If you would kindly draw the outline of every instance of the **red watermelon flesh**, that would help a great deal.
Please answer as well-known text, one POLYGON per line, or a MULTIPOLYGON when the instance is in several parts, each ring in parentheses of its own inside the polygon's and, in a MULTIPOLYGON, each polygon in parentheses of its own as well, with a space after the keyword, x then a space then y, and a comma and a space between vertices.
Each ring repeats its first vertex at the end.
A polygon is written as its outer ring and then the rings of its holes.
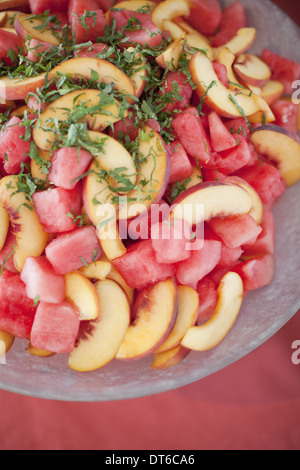
POLYGON ((222 15, 222 11, 221 6, 219 0, 192 0, 191 5, 191 9, 189 17, 187 19, 190 24, 201 33, 207 36, 211 36, 216 30, 220 23, 222 15))
POLYGON ((74 349, 77 336, 78 335, 80 322, 78 314, 72 305, 69 302, 65 301, 59 304, 55 304, 44 302, 40 302, 37 308, 36 315, 32 327, 30 340, 33 347, 50 351, 56 353, 66 353, 70 352, 74 349))
POLYGON ((48 233, 56 233, 67 232, 76 228, 77 224, 76 217, 81 214, 82 198, 81 185, 77 185, 73 190, 67 190, 63 188, 52 188, 49 190, 36 192, 33 196, 34 206, 39 219, 39 221, 48 233))
POLYGON ((28 156, 30 149, 30 142, 24 140, 25 134, 25 127, 20 126, 21 122, 20 118, 16 116, 13 116, 2 129, 0 136, 0 157, 4 162, 4 169, 7 174, 16 174, 20 172, 20 167, 22 162, 28 160, 28 156))
POLYGON ((59 235, 49 243, 45 250, 46 256, 55 271, 59 274, 66 274, 76 270, 98 259, 103 253, 95 228, 91 226, 86 226, 76 229, 71 232, 59 235))
POLYGON ((31 330, 36 312, 36 308, 32 299, 28 298, 25 285, 22 281, 19 274, 12 273, 4 270, 0 278, 0 329, 9 333, 16 337, 29 339, 31 330))
POLYGON ((64 300, 65 296, 65 284, 64 277, 56 273, 45 256, 42 256, 37 258, 27 257, 20 275, 22 281, 25 283, 27 296, 32 299, 38 298, 41 301, 58 304, 64 300))

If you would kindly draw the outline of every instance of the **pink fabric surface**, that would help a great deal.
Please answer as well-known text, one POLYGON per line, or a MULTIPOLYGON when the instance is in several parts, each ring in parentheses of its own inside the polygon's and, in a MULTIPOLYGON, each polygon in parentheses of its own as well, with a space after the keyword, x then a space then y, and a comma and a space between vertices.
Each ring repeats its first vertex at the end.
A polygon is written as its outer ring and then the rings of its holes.
MULTIPOLYGON (((156 450, 182 450, 257 449, 300 450, 300 364, 292 363, 293 341, 300 341, 300 311, 279 332, 254 352, 223 370, 200 381, 173 391, 153 396, 116 402, 82 403, 71 403, 36 399, 0 390, 0 450, 6 450, 137 450, 141 449, 156 450)), ((288 1, 274 0, 299 23, 299 0, 288 1)))
POLYGON ((281 330, 257 350, 230 366, 204 379, 179 389, 157 395, 122 401, 89 403, 71 403, 31 398, 0 390, 0 450, 166 450, 240 450, 270 449, 275 450, 300 450, 300 365, 292 362, 293 342, 300 339, 300 311, 281 330))

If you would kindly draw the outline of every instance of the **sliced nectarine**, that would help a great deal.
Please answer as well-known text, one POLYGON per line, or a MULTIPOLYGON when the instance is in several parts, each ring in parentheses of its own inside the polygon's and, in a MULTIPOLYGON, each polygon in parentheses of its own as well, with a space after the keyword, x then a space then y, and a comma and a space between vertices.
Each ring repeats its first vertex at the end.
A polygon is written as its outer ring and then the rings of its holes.
POLYGON ((65 297, 75 308, 78 311, 80 320, 93 320, 97 318, 100 314, 100 305, 96 290, 93 283, 82 273, 78 272, 72 272, 65 275, 65 297))
POLYGON ((129 219, 135 217, 148 209, 151 204, 159 201, 163 195, 166 189, 168 183, 170 167, 169 158, 163 140, 157 132, 145 125, 144 134, 140 137, 138 150, 139 160, 140 161, 137 176, 136 187, 131 191, 126 194, 127 198, 126 204, 120 204, 118 218, 121 219, 129 219))
POLYGON ((2 357, 9 351, 13 344, 15 337, 10 334, 6 332, 2 331, 0 331, 0 358, 2 357))
POLYGON ((195 290, 188 286, 177 286, 178 302, 178 311, 176 319, 174 326, 169 335, 165 341, 159 348, 155 350, 155 353, 163 352, 174 348, 179 345, 189 327, 193 326, 195 324, 197 317, 197 312, 199 305, 199 298, 198 294, 195 290))
POLYGON ((88 329, 81 334, 74 350, 70 353, 68 365, 71 369, 82 372, 95 370, 102 367, 114 359, 119 348, 123 341, 130 322, 130 308, 127 297, 123 290, 118 284, 111 280, 103 280, 96 283, 95 286, 99 300, 101 314, 99 318, 89 323, 88 329))
POLYGON ((180 345, 173 348, 162 352, 154 353, 153 356, 153 363, 149 366, 155 370, 161 370, 173 367, 183 361, 192 350, 187 349, 180 345))
POLYGON ((121 119, 120 110, 120 103, 114 99, 107 105, 101 105, 101 100, 103 96, 99 90, 88 89, 86 90, 76 90, 66 94, 59 98, 48 106, 41 114, 33 129, 33 138, 39 149, 49 151, 57 138, 60 132, 58 123, 66 121, 70 113, 76 112, 76 108, 80 107, 86 109, 87 114, 83 115, 87 122, 89 128, 93 130, 103 130, 108 126, 121 119))
POLYGON ((236 92, 227 88, 222 84, 214 70, 212 62, 205 54, 198 52, 192 56, 189 66, 193 81, 197 87, 197 92, 200 97, 205 97, 205 103, 211 108, 217 111, 220 116, 232 118, 251 115, 259 110, 257 103, 252 99, 250 91, 246 90, 242 94, 240 90, 236 92))
POLYGON ((161 30, 163 26, 163 21, 167 20, 171 20, 177 17, 181 16, 185 17, 189 15, 190 11, 190 5, 188 0, 164 0, 158 4, 152 13, 152 19, 155 25, 161 30))
POLYGON ((0 200, 0 252, 3 247, 5 243, 7 236, 9 228, 9 217, 8 213, 4 208, 0 200))
POLYGON ((33 16, 19 13, 16 18, 14 24, 15 29, 20 38, 25 42, 28 37, 51 44, 57 46, 61 45, 62 37, 62 33, 59 31, 50 27, 46 28, 43 28, 44 20, 33 16))
POLYGON ((244 288, 242 279, 239 275, 233 272, 228 272, 221 280, 218 289, 218 302, 213 314, 208 321, 200 325, 189 328, 182 341, 181 340, 181 345, 189 349, 197 351, 205 351, 214 348, 222 341, 232 328, 240 311, 243 299, 244 288))
MULTIPOLYGON (((226 47, 234 54, 237 55, 241 54, 247 50, 253 43, 256 37, 256 29, 252 27, 248 28, 243 28, 239 29, 236 35, 225 44, 220 47, 226 47)), ((214 53, 214 57, 218 57, 217 56, 219 52, 220 48, 219 46, 218 48, 213 48, 214 53)))
POLYGON ((0 185, 0 200, 4 208, 8 213, 12 229, 16 236, 16 248, 14 254, 14 263, 17 270, 21 271, 25 261, 28 256, 38 257, 42 254, 48 241, 48 235, 43 229, 38 219, 33 203, 26 198, 26 193, 19 190, 18 185, 18 177, 12 175, 1 178, 0 185))
POLYGON ((284 179, 288 186, 290 186, 297 182, 300 178, 300 145, 297 140, 297 137, 288 131, 278 126, 272 124, 268 124, 255 129, 251 136, 251 140, 259 154, 264 156, 276 163, 283 179, 284 179))
POLYGON ((110 85, 113 84, 115 88, 126 96, 128 101, 131 102, 134 95, 135 97, 135 88, 132 82, 121 70, 109 61, 102 59, 86 57, 79 57, 71 59, 64 62, 52 69, 48 76, 49 80, 51 80, 61 76, 61 74, 66 75, 74 79, 80 79, 91 80, 92 76, 97 76, 97 81, 110 85))
POLYGON ((133 321, 128 328, 123 341, 117 353, 116 358, 125 360, 136 359, 143 357, 151 353, 159 347, 165 340, 173 326, 177 315, 177 290, 173 279, 169 279, 158 283, 143 292, 144 297, 143 301, 140 301, 133 321))
POLYGON ((270 79, 272 73, 270 68, 261 58, 254 54, 239 54, 235 60, 234 69, 238 76, 243 79, 247 83, 255 86, 262 87, 270 79))
POLYGON ((174 202, 174 208, 170 215, 176 219, 184 219, 193 225, 204 221, 208 221, 215 217, 228 217, 241 216, 249 213, 252 207, 252 199, 248 192, 240 186, 235 184, 230 184, 223 182, 207 182, 192 187, 182 193, 174 202))

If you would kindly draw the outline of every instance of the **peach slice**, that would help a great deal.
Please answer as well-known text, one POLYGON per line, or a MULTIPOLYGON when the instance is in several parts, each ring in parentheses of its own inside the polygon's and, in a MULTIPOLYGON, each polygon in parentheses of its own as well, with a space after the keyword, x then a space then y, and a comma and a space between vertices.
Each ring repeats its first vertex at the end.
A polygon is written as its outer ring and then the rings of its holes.
POLYGON ((155 350, 155 353, 160 353, 174 348, 179 345, 189 327, 193 326, 195 324, 197 317, 197 312, 199 305, 199 298, 198 294, 195 290, 188 286, 177 286, 178 302, 178 312, 174 326, 166 340, 159 348, 155 350))
POLYGON ((83 372, 92 371, 101 368, 115 358, 118 350, 123 341, 130 323, 130 308, 127 297, 123 290, 118 284, 111 280, 103 280, 96 283, 95 286, 99 300, 101 314, 99 318, 90 322, 87 330, 80 335, 77 343, 74 349, 69 356, 68 366, 73 370, 83 372))
POLYGON ((287 185, 291 186, 297 182, 300 178, 300 145, 297 140, 297 136, 279 126, 268 124, 255 129, 251 136, 251 140, 255 148, 260 155, 263 155, 272 161, 276 163, 281 174, 287 185))
POLYGON ((5 243, 7 236, 9 228, 9 217, 8 212, 4 209, 3 205, 0 200, 0 251, 1 251, 5 243))
POLYGON ((51 44, 57 46, 61 44, 62 39, 61 32, 50 28, 43 28, 44 20, 37 18, 33 18, 32 15, 28 15, 20 13, 15 19, 14 26, 17 33, 20 38, 25 42, 28 37, 51 44))
POLYGON ((247 92, 248 86, 244 83, 240 83, 239 79, 234 72, 233 66, 236 56, 226 47, 221 47, 215 59, 216 62, 225 66, 227 71, 227 76, 229 84, 229 88, 234 91, 239 90, 244 93, 247 92))
POLYGON ((256 102, 259 108, 259 111, 250 116, 248 116, 248 119, 250 123, 270 123, 275 121, 275 117, 270 107, 263 97, 259 95, 254 92, 252 95, 252 99, 256 102))
MULTIPOLYGON (((114 205, 113 199, 118 192, 114 192, 113 188, 118 186, 117 180, 114 180, 113 176, 109 178, 109 173, 113 174, 115 171, 117 177, 118 169, 122 169, 119 175, 123 180, 126 179, 128 185, 135 185, 137 178, 137 171, 132 157, 122 144, 108 135, 97 132, 90 131, 89 135, 92 141, 97 142, 103 142, 103 151, 98 154, 89 168, 87 177, 85 179, 83 192, 84 204, 88 215, 93 224, 96 226, 106 218, 109 220, 114 216, 114 211, 110 212, 110 204, 114 205), (103 177, 102 172, 108 172, 108 177, 103 177), (106 209, 108 212, 106 215, 106 209)), ((119 193, 123 190, 121 186, 119 193)), ((103 229, 107 227, 103 226, 103 229)))
MULTIPOLYGON (((3 12, 1 12, 0 15, 0 27, 3 27, 6 21, 7 16, 7 12, 5 11, 3 12)), ((1 2, 0 4, 1 6, 1 2)))
POLYGON ((76 112, 76 107, 80 106, 86 109, 91 109, 91 114, 86 114, 84 118, 86 119, 89 128, 95 130, 103 130, 108 126, 121 119, 120 112, 120 103, 114 99, 112 104, 101 106, 101 94, 100 90, 89 89, 85 90, 76 90, 60 97, 52 103, 42 112, 33 129, 33 138, 36 144, 39 149, 47 151, 51 150, 53 144, 59 135, 58 123, 66 121, 70 113, 75 110, 76 112), (94 107, 99 108, 93 112, 94 107))
MULTIPOLYGON (((176 19, 176 21, 168 20, 164 20, 162 26, 163 30, 169 32, 173 40, 179 40, 184 34, 186 46, 189 48, 196 48, 205 51, 206 55, 212 60, 214 56, 212 48, 209 43, 208 39, 206 38, 197 31, 192 28, 187 29, 182 27, 181 23, 176 19)), ((188 58, 192 54, 187 54, 188 58)))
POLYGON ((116 282, 122 287, 128 298, 129 303, 132 307, 134 299, 134 289, 128 286, 126 282, 116 269, 115 269, 113 265, 110 271, 107 276, 107 279, 110 279, 116 282))
POLYGON ((181 16, 185 17, 190 14, 190 5, 188 0, 165 0, 158 4, 152 13, 152 20, 157 27, 162 31, 163 25, 163 21, 167 20, 171 20, 177 17, 181 16))
POLYGON ((263 217, 263 210, 264 212, 263 204, 260 197, 253 187, 244 180, 243 179, 236 176, 230 176, 225 179, 225 182, 238 185, 248 192, 251 197, 252 201, 252 205, 251 209, 249 213, 257 223, 259 225, 261 224, 263 217))
POLYGON ((168 71, 173 71, 177 69, 179 64, 179 60, 183 49, 185 38, 185 33, 179 38, 172 42, 166 49, 166 50, 156 57, 156 61, 158 65, 164 69, 168 69, 168 71))
POLYGON ((157 132, 145 125, 144 133, 139 139, 138 153, 140 162, 137 175, 136 188, 126 194, 127 197, 126 204, 120 204, 118 216, 119 220, 130 219, 137 216, 143 212, 147 211, 151 204, 159 201, 166 190, 169 178, 170 164, 168 155, 163 140, 157 132))
POLYGON ((210 60, 213 60, 214 56, 212 48, 206 41, 202 39, 202 35, 196 32, 197 33, 186 33, 186 37, 185 38, 186 42, 186 46, 189 48, 194 48, 203 51, 210 60))
POLYGON ((100 314, 100 305, 97 293, 94 284, 81 273, 79 272, 72 272, 64 275, 65 281, 65 297, 75 308, 78 311, 80 320, 95 320, 100 314))
MULTIPOLYGON (((47 169, 44 169, 47 171, 43 171, 43 166, 37 163, 37 161, 32 159, 30 164, 31 168, 31 174, 33 178, 36 178, 42 181, 46 184, 48 180, 48 176, 47 169)), ((39 155, 44 162, 52 161, 51 160, 51 154, 49 151, 38 149, 38 151, 39 155)))
POLYGON ((96 260, 88 265, 89 266, 84 266, 79 270, 83 275, 89 279, 102 280, 106 278, 109 274, 112 268, 111 262, 107 261, 96 260))
POLYGON ((182 193, 173 203, 174 207, 170 215, 176 219, 184 219, 192 224, 196 224, 200 222, 207 221, 215 217, 230 217, 241 216, 249 213, 252 207, 252 199, 247 190, 236 184, 230 184, 223 182, 207 182, 192 187, 182 193))
POLYGON ((235 60, 234 69, 239 77, 249 84, 256 86, 261 87, 271 78, 272 73, 270 68, 262 59, 257 56, 253 54, 239 54, 235 60))
MULTIPOLYGON (((139 98, 143 91, 145 87, 146 81, 146 79, 148 75, 147 64, 147 60, 140 53, 136 53, 136 61, 137 65, 134 68, 137 70, 130 77, 135 89, 135 94, 137 98, 139 98)), ((131 52, 135 51, 133 47, 129 47, 127 50, 131 52)))
POLYGON ((192 78, 197 88, 197 92, 200 97, 205 97, 205 103, 212 109, 218 112, 219 115, 230 118, 239 117, 243 115, 248 116, 253 114, 259 110, 257 103, 252 98, 250 95, 250 91, 246 91, 245 94, 240 91, 234 92, 221 83, 214 70, 212 62, 210 60, 205 54, 198 52, 191 57, 189 67, 192 78))
POLYGON ((0 10, 9 10, 21 7, 25 7, 29 6, 29 1, 27 0, 0 0, 0 10))
POLYGON ((221 280, 218 289, 218 298, 217 305, 212 316, 207 322, 202 324, 202 325, 190 327, 181 342, 181 345, 191 350, 200 351, 207 351, 217 346, 227 335, 233 326, 240 311, 243 299, 244 290, 242 278, 236 272, 228 272, 221 280))
POLYGON ((156 350, 165 340, 173 327, 177 313, 177 287, 172 279, 167 280, 160 282, 149 288, 142 291, 143 301, 139 302, 135 317, 133 321, 129 326, 127 330, 123 341, 117 353, 116 358, 125 360, 136 359, 146 356, 156 350))
POLYGON ((284 91, 284 87, 283 83, 278 80, 269 80, 261 89, 261 96, 268 104, 270 106, 281 97, 284 91))
POLYGON ((54 356, 56 354, 53 352, 42 349, 36 348, 30 343, 29 343, 25 350, 27 352, 34 356, 41 357, 45 358, 54 356))
POLYGON ((183 361, 191 351, 190 350, 179 345, 175 347, 166 351, 153 354, 153 363, 149 366, 155 370, 161 370, 173 367, 183 361))
POLYGON ((4 356, 11 348, 14 342, 15 337, 6 332, 2 331, 0 331, 0 358, 4 356))
POLYGON ((213 49, 215 58, 218 55, 220 48, 225 47, 229 49, 234 55, 238 55, 244 52, 252 45, 255 40, 256 36, 256 28, 243 28, 239 29, 236 35, 229 41, 225 44, 219 47, 213 49))
POLYGON ((172 39, 175 40, 179 39, 185 32, 175 21, 171 20, 164 20, 162 24, 162 30, 169 33, 172 39))
POLYGON ((37 215, 34 209, 34 205, 26 198, 26 194, 18 189, 18 176, 10 175, 1 179, 0 184, 0 200, 3 204, 3 208, 8 212, 11 225, 16 237, 16 248, 14 254, 14 264, 17 270, 21 271, 25 261, 28 256, 37 257, 42 254, 47 244, 48 236, 39 222, 37 215))
POLYGON ((109 61, 102 59, 94 58, 79 57, 70 59, 64 62, 52 69, 48 76, 50 81, 58 77, 62 74, 74 79, 80 79, 91 80, 93 73, 98 75, 98 81, 109 85, 113 83, 116 90, 124 94, 127 98, 128 102, 131 102, 135 93, 135 88, 133 82, 119 69, 109 61))
POLYGON ((0 100, 26 100, 29 93, 34 92, 39 88, 43 87, 45 80, 45 75, 44 73, 37 76, 23 79, 24 78, 10 78, 9 76, 5 76, 1 77, 0 84, 0 100))

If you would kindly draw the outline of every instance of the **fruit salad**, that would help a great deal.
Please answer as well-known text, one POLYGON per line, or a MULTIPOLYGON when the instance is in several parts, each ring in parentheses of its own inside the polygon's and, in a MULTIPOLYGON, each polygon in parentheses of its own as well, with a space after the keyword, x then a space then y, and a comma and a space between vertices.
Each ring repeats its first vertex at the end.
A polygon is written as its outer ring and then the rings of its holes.
POLYGON ((275 270, 275 230, 272 210, 277 201, 300 177, 300 146, 298 138, 299 106, 292 97, 294 83, 300 79, 300 65, 265 48, 258 56, 250 52, 258 31, 248 23, 243 4, 237 0, 223 10, 218 0, 124 0, 8 0, 0 4, 0 75, 1 121, 0 144, 0 355, 8 354, 15 341, 26 340, 24 352, 42 358, 67 353, 69 369, 80 372, 95 371, 115 360, 136 360, 150 355, 152 370, 166 369, 183 361, 191 351, 203 352, 216 347, 233 328, 246 296, 272 283, 275 270))

